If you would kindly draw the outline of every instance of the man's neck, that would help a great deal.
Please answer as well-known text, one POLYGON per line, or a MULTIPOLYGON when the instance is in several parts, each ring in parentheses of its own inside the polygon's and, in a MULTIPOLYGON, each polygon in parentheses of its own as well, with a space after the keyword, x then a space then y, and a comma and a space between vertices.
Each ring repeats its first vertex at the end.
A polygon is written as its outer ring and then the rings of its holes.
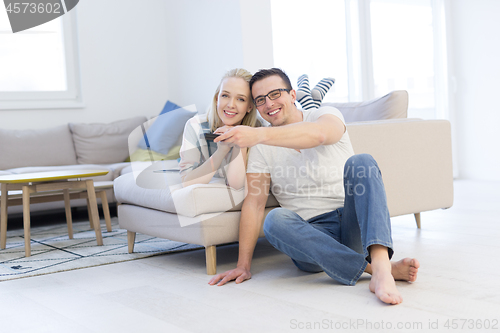
POLYGON ((290 121, 283 125, 286 125, 301 122, 303 121, 303 112, 295 107, 294 108, 292 112, 292 116, 290 119, 290 121))

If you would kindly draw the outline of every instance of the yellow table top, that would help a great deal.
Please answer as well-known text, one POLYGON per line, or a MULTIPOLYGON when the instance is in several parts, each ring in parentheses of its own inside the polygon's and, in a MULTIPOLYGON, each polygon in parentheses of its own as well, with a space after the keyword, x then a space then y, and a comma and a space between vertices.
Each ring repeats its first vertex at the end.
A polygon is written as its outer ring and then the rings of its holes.
POLYGON ((95 170, 84 169, 80 170, 66 170, 54 171, 40 172, 19 174, 5 175, 0 176, 0 183, 8 183, 12 184, 17 183, 42 182, 64 180, 78 178, 92 177, 104 175, 108 174, 110 172, 107 170, 95 170))

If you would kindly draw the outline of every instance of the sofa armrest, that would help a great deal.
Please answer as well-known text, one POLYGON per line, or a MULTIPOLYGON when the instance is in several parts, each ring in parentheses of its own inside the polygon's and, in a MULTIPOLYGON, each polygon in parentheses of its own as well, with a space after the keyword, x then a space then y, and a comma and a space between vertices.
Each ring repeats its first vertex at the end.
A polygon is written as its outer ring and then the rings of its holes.
POLYGON ((347 124, 347 128, 354 150, 356 154, 365 153, 371 154, 377 162, 381 170, 386 192, 390 215, 395 216, 421 212, 441 208, 450 208, 453 203, 453 180, 451 138, 451 127, 448 120, 423 120, 409 119, 398 121, 383 121, 347 124))

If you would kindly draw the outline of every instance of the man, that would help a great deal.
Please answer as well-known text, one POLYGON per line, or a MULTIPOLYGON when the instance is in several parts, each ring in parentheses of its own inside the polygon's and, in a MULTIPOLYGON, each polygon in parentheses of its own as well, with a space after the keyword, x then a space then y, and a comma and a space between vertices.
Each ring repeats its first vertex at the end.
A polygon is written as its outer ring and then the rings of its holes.
POLYGON ((366 154, 354 155, 342 115, 336 108, 328 107, 304 111, 298 110, 295 105, 296 95, 286 74, 278 68, 257 71, 249 83, 255 103, 261 115, 272 127, 252 128, 238 125, 215 140, 252 148, 249 155, 247 174, 248 194, 243 204, 240 224, 238 264, 235 269, 219 274, 209 281, 211 285, 222 285, 234 279, 238 284, 250 278, 251 261, 260 230, 269 191, 272 182, 272 190, 281 207, 273 210, 267 215, 263 226, 266 237, 272 245, 292 258, 294 264, 300 269, 311 272, 325 271, 329 276, 347 285, 354 285, 364 271, 371 274, 370 289, 382 301, 389 304, 400 304, 402 299, 394 280, 416 281, 419 263, 416 259, 407 258, 394 263, 389 262, 393 252, 389 216, 380 170, 372 157, 366 154))

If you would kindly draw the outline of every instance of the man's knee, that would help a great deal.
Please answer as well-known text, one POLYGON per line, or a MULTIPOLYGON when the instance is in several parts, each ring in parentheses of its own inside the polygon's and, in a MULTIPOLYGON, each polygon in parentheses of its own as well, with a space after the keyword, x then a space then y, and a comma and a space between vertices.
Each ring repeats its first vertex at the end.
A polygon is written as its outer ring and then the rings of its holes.
POLYGON ((380 172, 378 165, 374 158, 369 154, 358 154, 352 156, 346 161, 344 169, 344 178, 352 179, 353 178, 367 178, 373 175, 378 175, 380 172))
POLYGON ((286 221, 294 217, 294 213, 290 210, 279 207, 270 211, 267 215, 264 221, 263 227, 264 233, 266 236, 271 232, 274 234, 279 234, 280 232, 278 229, 284 228, 286 221))
POLYGON ((364 154, 366 153, 362 154, 357 154, 350 157, 347 161, 345 165, 348 166, 355 166, 353 167, 360 166, 364 166, 377 165, 376 161, 375 160, 370 154, 364 154))
POLYGON ((320 266, 314 263, 311 263, 299 261, 292 259, 293 263, 297 266, 296 267, 303 271, 313 273, 323 272, 323 268, 320 266))

